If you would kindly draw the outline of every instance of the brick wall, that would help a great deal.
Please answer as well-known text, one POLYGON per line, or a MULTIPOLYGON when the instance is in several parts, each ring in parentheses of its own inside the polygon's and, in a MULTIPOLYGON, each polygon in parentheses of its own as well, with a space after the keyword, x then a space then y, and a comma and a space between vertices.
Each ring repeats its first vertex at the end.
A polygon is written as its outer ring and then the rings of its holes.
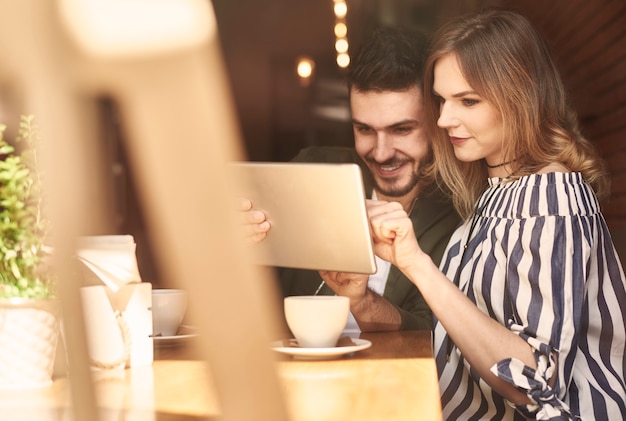
POLYGON ((612 180, 612 197, 603 204, 603 211, 622 261, 626 264, 626 2, 609 0, 553 0, 549 2, 542 0, 514 1, 502 1, 506 6, 513 7, 528 16, 544 35, 553 51, 580 118, 585 133, 596 146, 606 161, 612 180))
POLYGON ((610 227, 616 232, 626 232, 626 2, 596 0, 588 1, 555 0, 548 2, 537 0, 508 2, 528 16, 540 29, 548 41, 556 57, 567 87, 570 91, 581 120, 584 131, 601 152, 608 165, 612 180, 612 195, 603 210, 610 227))

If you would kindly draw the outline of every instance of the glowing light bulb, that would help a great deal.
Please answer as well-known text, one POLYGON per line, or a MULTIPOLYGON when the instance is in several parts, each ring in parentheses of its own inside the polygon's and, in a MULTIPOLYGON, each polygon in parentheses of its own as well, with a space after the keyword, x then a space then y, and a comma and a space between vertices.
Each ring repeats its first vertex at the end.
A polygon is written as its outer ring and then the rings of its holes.
POLYGON ((347 34, 347 26, 344 22, 340 22, 335 24, 334 31, 336 37, 339 38, 345 38, 347 34))
POLYGON ((350 58, 348 54, 346 53, 341 53, 337 55, 336 61, 339 67, 344 68, 348 66, 350 62, 350 58))
POLYGON ((307 57, 300 57, 297 62, 296 68, 296 72, 303 82, 308 81, 313 74, 315 66, 315 62, 311 59, 307 57))
POLYGON ((347 4, 343 1, 339 1, 334 4, 334 12, 336 17, 341 18, 345 17, 347 13, 347 4))
POLYGON ((348 41, 345 39, 338 39, 335 44, 335 48, 338 53, 346 53, 348 50, 348 41))

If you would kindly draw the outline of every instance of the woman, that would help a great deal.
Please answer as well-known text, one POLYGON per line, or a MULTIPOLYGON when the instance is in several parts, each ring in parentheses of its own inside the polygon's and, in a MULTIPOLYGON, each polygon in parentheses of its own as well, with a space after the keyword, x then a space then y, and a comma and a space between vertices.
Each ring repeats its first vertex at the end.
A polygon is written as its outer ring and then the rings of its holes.
POLYGON ((419 247, 407 216, 398 204, 372 201, 368 204, 377 255, 394 263, 417 285, 436 317, 435 346, 444 415, 449 420, 478 419, 626 419, 625 354, 626 280, 596 198, 608 194, 608 185, 601 161, 580 132, 576 116, 567 101, 562 82, 543 40, 525 18, 514 12, 491 9, 444 25, 433 37, 425 72, 425 107, 435 154, 434 173, 453 194, 455 205, 466 222, 453 234, 439 270, 419 247))

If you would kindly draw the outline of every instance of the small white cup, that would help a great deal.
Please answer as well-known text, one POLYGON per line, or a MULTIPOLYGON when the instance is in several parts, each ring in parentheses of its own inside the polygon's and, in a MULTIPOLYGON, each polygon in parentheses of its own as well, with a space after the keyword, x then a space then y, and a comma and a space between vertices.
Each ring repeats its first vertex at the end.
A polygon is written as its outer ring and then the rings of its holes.
POLYGON ((188 296, 186 291, 179 289, 152 289, 152 308, 153 336, 175 336, 184 317, 187 309, 188 300, 188 296))
POLYGON ((324 348, 335 347, 340 336, 347 323, 349 315, 349 298, 342 296, 292 296, 284 298, 284 310, 287 323, 291 331, 294 335, 300 347, 307 348, 324 348))

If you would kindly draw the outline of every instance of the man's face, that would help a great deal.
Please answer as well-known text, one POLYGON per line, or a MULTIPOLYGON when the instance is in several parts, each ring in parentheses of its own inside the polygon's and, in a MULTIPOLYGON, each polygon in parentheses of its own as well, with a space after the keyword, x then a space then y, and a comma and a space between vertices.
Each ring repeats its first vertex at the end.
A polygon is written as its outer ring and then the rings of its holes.
POLYGON ((430 145, 425 135, 423 126, 424 114, 422 103, 422 93, 420 87, 414 87, 406 91, 362 92, 352 90, 350 100, 356 151, 368 166, 373 176, 379 196, 390 198, 399 198, 416 194, 420 176, 421 166, 429 151, 430 145))

